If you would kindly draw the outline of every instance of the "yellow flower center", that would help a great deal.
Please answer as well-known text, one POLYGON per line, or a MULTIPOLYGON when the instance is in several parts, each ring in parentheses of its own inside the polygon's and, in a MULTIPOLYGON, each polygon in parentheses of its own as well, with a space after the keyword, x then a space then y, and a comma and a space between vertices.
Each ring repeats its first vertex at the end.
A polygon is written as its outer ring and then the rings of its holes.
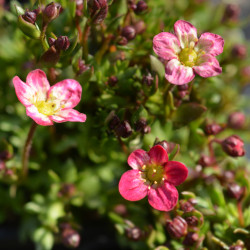
POLYGON ((54 115, 54 114, 56 111, 56 105, 52 102, 40 101, 35 104, 35 105, 37 108, 39 112, 40 113, 45 115, 48 116, 54 115))
POLYGON ((165 173, 164 168, 163 166, 155 165, 151 165, 147 166, 145 164, 142 168, 141 175, 142 178, 147 185, 153 186, 154 188, 161 184, 165 179, 165 173))
POLYGON ((196 64, 197 58, 198 57, 196 52, 191 48, 184 48, 179 54, 179 60, 186 66, 192 67, 196 64))

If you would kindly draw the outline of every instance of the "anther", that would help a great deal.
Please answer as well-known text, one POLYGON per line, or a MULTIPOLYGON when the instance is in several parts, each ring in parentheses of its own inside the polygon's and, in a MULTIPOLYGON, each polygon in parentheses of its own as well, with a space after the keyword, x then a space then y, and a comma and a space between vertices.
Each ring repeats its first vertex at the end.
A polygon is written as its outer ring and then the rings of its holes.
POLYGON ((166 180, 164 179, 166 178, 162 178, 162 181, 166 180))
POLYGON ((146 165, 143 165, 142 168, 144 171, 146 169, 146 165))
POLYGON ((153 172, 156 173, 158 171, 155 169, 153 169, 153 172))
POLYGON ((152 188, 149 186, 148 189, 149 190, 152 188))
POLYGON ((157 184, 157 181, 154 181, 154 184, 157 184))

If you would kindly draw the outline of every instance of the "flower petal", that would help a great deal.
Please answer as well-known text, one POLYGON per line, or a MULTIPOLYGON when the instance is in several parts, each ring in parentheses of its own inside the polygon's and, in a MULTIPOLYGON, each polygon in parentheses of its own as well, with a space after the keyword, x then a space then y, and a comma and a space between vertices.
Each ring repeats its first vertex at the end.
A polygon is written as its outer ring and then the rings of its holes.
POLYGON ((178 58, 177 54, 180 52, 180 43, 176 36, 170 33, 166 32, 162 32, 160 33, 154 37, 153 42, 153 48, 155 53, 162 58, 166 60, 169 60, 174 58, 178 58))
POLYGON ((148 155, 144 150, 140 149, 133 151, 129 156, 127 161, 129 166, 134 169, 140 170, 143 165, 147 165, 150 159, 148 155))
POLYGON ((182 65, 177 59, 171 59, 166 65, 165 72, 165 76, 166 78, 170 83, 178 85, 182 85, 192 81, 195 76, 195 75, 192 68, 187 66, 182 65))
POLYGON ((191 42, 196 43, 198 40, 197 35, 197 31, 195 27, 190 23, 182 20, 178 20, 174 25, 174 30, 176 35, 180 42, 181 47, 183 48, 187 48, 189 47, 191 42))
POLYGON ((36 123, 40 125, 45 126, 53 125, 53 123, 51 119, 47 116, 38 112, 37 108, 33 105, 26 107, 26 114, 33 119, 36 123))
POLYGON ((156 189, 152 188, 148 191, 148 200, 151 206, 156 209, 162 211, 168 211, 172 210, 175 206, 178 200, 178 192, 176 188, 170 183, 166 182, 164 182, 164 184, 156 189))
POLYGON ((167 162, 168 160, 168 156, 167 152, 162 146, 158 145, 154 146, 153 146, 148 153, 148 154, 150 158, 150 162, 153 164, 161 165, 167 162))
POLYGON ((78 110, 70 109, 65 109, 61 110, 54 115, 49 117, 51 118, 51 119, 58 123, 67 122, 65 121, 78 122, 85 122, 86 120, 86 115, 77 111, 78 110))
POLYGON ((183 164, 179 162, 175 161, 170 161, 166 163, 164 167, 165 167, 166 175, 166 180, 171 183, 175 186, 179 185, 184 182, 188 175, 188 171, 187 167, 183 164))
POLYGON ((51 87, 48 93, 48 99, 55 100, 60 102, 60 105, 63 105, 64 108, 73 108, 79 103, 81 98, 82 88, 80 84, 76 81, 72 79, 67 79, 57 83, 57 84, 51 87))
POLYGON ((224 41, 222 37, 216 34, 215 34, 207 32, 201 35, 196 46, 195 45, 195 49, 198 53, 199 50, 202 50, 207 53, 213 55, 211 56, 216 56, 222 53, 223 51, 224 41))
POLYGON ((130 201, 135 201, 143 199, 147 194, 148 190, 148 186, 144 184, 143 180, 141 178, 140 174, 138 170, 130 170, 126 172, 125 172, 122 176, 119 183, 119 191, 122 196, 126 199, 130 201))
POLYGON ((45 73, 41 70, 40 69, 36 69, 36 70, 30 72, 27 76, 26 80, 26 84, 32 88, 38 95, 38 100, 36 101, 46 100, 48 90, 50 89, 50 85, 47 79, 47 77, 45 73))
POLYGON ((196 73, 203 77, 210 77, 215 76, 221 74, 222 70, 222 69, 219 64, 218 60, 214 57, 208 54, 207 54, 200 56, 199 59, 198 58, 197 63, 198 66, 194 66, 193 68, 195 72, 196 73))
POLYGON ((34 90, 27 85, 27 84, 22 81, 21 80, 19 77, 15 76, 13 79, 13 83, 15 90, 17 96, 19 100, 23 105, 27 107, 28 106, 32 105, 31 101, 32 101, 35 94, 34 90))

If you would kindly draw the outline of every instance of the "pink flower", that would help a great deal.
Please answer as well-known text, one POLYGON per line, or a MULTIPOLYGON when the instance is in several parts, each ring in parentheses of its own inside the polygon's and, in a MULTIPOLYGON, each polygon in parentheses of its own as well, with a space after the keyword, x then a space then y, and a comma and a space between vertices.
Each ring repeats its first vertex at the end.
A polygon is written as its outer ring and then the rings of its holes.
POLYGON ((184 182, 188 174, 188 168, 183 164, 176 161, 168 161, 168 155, 165 149, 161 145, 157 145, 152 147, 149 152, 139 149, 131 153, 128 158, 128 163, 133 170, 130 170, 124 173, 121 178, 119 184, 119 192, 124 198, 130 201, 135 201, 143 199, 148 194, 148 200, 151 206, 156 209, 162 211, 168 211, 173 209, 178 200, 178 190, 174 187, 184 182))
POLYGON ((193 80, 195 73, 205 78, 218 75, 222 72, 222 68, 220 67, 219 63, 215 57, 223 52, 224 41, 223 38, 215 34, 207 32, 202 34, 198 40, 197 35, 197 29, 190 23, 179 19, 174 25, 175 35, 167 32, 162 32, 155 36, 153 40, 153 48, 155 53, 163 59, 167 61, 165 71, 165 76, 168 81, 173 84, 180 85, 185 84, 193 80))
POLYGON ((85 122, 87 116, 73 109, 79 102, 81 98, 81 94, 82 90, 81 85, 76 81, 72 79, 67 79, 60 82, 51 87, 48 81, 45 73, 42 70, 38 69, 29 73, 26 79, 26 83, 20 80, 20 78, 16 76, 13 78, 13 82, 17 96, 20 102, 26 107, 26 111, 27 115, 31 117, 37 124, 45 126, 52 125, 54 121, 59 123, 68 121, 77 122, 85 122))

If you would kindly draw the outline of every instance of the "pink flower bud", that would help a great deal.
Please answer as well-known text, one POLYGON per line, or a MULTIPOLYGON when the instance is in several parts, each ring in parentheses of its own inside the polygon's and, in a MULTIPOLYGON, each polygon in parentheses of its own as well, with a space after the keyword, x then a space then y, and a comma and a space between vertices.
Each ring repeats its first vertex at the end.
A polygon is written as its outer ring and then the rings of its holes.
POLYGON ((70 44, 69 40, 67 36, 59 36, 55 42, 54 43, 54 44, 56 48, 56 49, 60 50, 64 50, 64 51, 68 49, 70 45, 70 44))
POLYGON ((109 128, 112 130, 116 128, 120 123, 120 120, 118 116, 116 115, 114 115, 111 119, 109 123, 109 128))
POLYGON ((146 25, 144 21, 141 20, 137 22, 132 26, 135 28, 136 32, 136 34, 142 34, 146 29, 146 25))
POLYGON ((243 156, 245 155, 244 144, 243 140, 239 137, 235 135, 232 135, 224 140, 221 144, 224 151, 224 152, 233 157, 238 157, 243 156))
POLYGON ((61 4, 57 3, 51 2, 53 3, 48 4, 45 8, 43 12, 43 19, 45 23, 49 23, 50 22, 58 17, 62 10, 61 4))
POLYGON ((214 123, 210 124, 208 124, 204 127, 206 128, 204 129, 206 134, 209 135, 215 135, 223 131, 224 129, 224 127, 218 124, 214 123))
POLYGON ((141 0, 136 4, 136 9, 134 10, 136 14, 138 14, 142 13, 148 9, 148 6, 146 2, 141 0))
POLYGON ((242 129, 244 127, 246 120, 245 114, 241 112, 235 112, 231 114, 230 114, 228 118, 228 126, 233 129, 242 129))
POLYGON ((239 185, 235 183, 232 183, 228 185, 227 191, 229 196, 234 199, 239 200, 243 197, 245 190, 245 188, 244 187, 240 187, 239 185))
POLYGON ((168 221, 166 225, 166 228, 168 232, 171 236, 172 237, 177 239, 182 237, 187 234, 187 223, 182 217, 178 216, 171 221, 168 221))
POLYGON ((121 32, 121 35, 127 39, 129 41, 134 39, 136 35, 136 31, 134 27, 132 26, 127 26, 123 28, 121 32))

